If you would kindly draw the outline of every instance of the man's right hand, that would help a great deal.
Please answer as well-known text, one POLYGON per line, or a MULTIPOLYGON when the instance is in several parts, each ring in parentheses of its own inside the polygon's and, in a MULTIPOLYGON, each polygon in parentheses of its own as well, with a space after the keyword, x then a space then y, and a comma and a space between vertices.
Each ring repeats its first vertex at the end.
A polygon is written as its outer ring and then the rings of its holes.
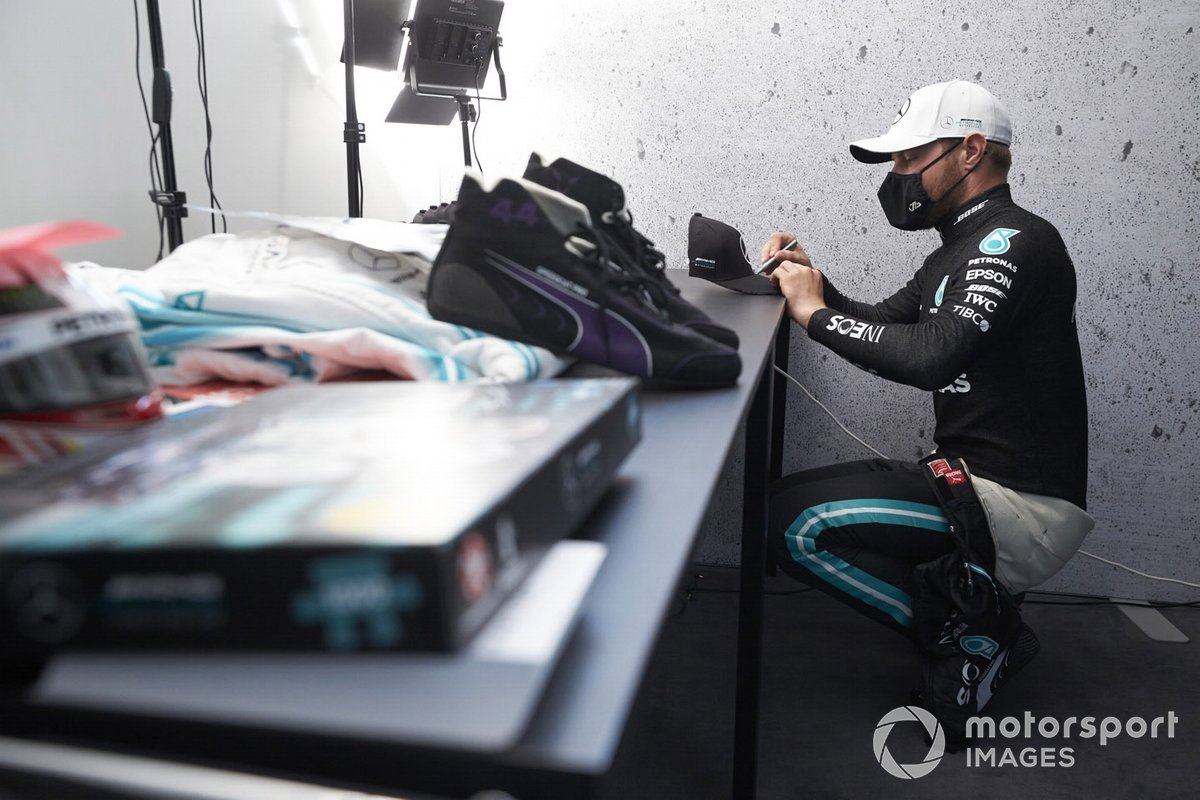
POLYGON ((785 260, 811 267, 812 263, 808 255, 798 243, 790 250, 783 250, 784 247, 797 239, 792 233, 777 231, 771 235, 762 250, 760 263, 765 264, 777 255, 780 260, 785 260))

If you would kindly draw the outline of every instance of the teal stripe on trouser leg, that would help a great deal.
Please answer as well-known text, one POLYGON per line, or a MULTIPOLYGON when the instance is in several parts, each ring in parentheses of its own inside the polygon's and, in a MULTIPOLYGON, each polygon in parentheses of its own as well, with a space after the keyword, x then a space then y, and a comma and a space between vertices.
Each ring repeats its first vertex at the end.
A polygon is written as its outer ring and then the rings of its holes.
POLYGON ((949 523, 941 509, 934 505, 887 499, 854 499, 820 504, 808 508, 795 518, 784 535, 790 553, 796 562, 839 590, 883 612, 905 627, 912 627, 911 598, 908 593, 868 573, 830 552, 817 548, 817 539, 823 531, 847 525, 877 523, 901 525, 948 533, 949 523))

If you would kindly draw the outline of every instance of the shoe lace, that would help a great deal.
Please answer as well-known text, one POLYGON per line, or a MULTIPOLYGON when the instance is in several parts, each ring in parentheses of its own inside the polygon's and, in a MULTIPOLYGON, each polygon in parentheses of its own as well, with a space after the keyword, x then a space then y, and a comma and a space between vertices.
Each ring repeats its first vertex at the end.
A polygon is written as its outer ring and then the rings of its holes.
POLYGON ((666 315, 663 302, 652 279, 630 262, 629 256, 612 238, 597 227, 591 227, 579 222, 573 235, 593 245, 592 249, 581 252, 581 256, 593 264, 600 272, 602 279, 599 283, 597 302, 600 307, 600 325, 605 347, 606 360, 611 361, 608 321, 610 291, 615 290, 635 298, 652 309, 659 315, 666 315))
POLYGON ((652 304, 659 310, 665 309, 668 301, 667 287, 674 288, 664 276, 647 266, 639 255, 641 251, 622 244, 623 240, 598 224, 594 229, 596 238, 602 241, 611 257, 619 260, 622 270, 630 277, 636 277, 641 283, 642 290, 649 298, 652 304))
POLYGON ((652 280, 658 288, 677 295, 681 292, 669 279, 666 274, 666 256, 654 246, 653 242, 634 228, 632 214, 627 208, 618 213, 609 211, 602 215, 602 221, 618 232, 620 240, 627 243, 634 261, 644 274, 652 280))

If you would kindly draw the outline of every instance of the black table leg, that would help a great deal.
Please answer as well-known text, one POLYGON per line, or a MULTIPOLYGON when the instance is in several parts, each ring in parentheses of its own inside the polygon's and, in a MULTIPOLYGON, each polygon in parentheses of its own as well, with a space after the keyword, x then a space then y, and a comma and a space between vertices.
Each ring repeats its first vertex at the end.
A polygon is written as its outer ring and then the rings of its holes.
POLYGON ((771 466, 772 403, 774 382, 773 359, 766 359, 755 392, 746 425, 742 544, 741 553, 733 775, 733 799, 752 800, 756 793, 758 717, 759 708, 762 631, 762 612, 769 473, 771 466))
MULTIPOLYGON (((769 445, 770 453, 769 477, 772 481, 782 476, 783 460, 783 443, 785 439, 785 418, 788 392, 791 388, 787 379, 773 372, 773 399, 769 445)), ((785 372, 788 370, 790 342, 792 329, 789 319, 785 318, 776 331, 774 347, 774 365, 785 372)))

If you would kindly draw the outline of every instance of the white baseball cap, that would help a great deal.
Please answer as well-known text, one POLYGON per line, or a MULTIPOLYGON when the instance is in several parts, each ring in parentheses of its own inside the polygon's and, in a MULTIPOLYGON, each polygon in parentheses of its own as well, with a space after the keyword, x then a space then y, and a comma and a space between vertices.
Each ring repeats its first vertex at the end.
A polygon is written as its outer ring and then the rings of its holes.
POLYGON ((1011 144, 1012 126, 1008 112, 998 99, 982 86, 968 81, 955 80, 921 87, 906 99, 885 134, 851 143, 849 147, 854 158, 863 163, 880 163, 890 160, 891 154, 923 145, 941 138, 964 138, 971 133, 981 133, 987 140, 1006 145, 1011 144))

